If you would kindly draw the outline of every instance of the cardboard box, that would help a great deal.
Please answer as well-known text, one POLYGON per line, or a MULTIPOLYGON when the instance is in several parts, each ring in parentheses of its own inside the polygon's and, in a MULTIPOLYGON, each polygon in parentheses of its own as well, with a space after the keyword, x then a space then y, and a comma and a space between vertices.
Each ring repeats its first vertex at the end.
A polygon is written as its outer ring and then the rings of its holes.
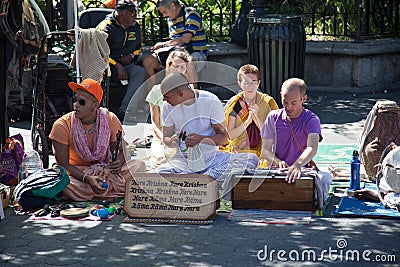
POLYGON ((275 177, 259 175, 258 176, 250 175, 234 175, 232 178, 233 187, 232 194, 232 209, 253 209, 276 210, 288 210, 313 211, 314 191, 314 177, 302 177, 295 182, 290 184, 285 181, 285 177, 275 177))
POLYGON ((199 174, 169 174, 147 173, 132 173, 132 177, 127 180, 124 203, 124 209, 128 216, 132 218, 136 218, 186 220, 207 220, 214 216, 216 212, 216 202, 219 198, 218 192, 217 181, 210 176, 199 174))

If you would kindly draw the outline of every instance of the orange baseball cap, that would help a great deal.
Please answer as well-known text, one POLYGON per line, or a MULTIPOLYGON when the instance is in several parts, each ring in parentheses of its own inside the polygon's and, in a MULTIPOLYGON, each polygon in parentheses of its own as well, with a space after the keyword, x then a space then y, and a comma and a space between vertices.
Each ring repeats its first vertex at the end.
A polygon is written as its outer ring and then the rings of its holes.
POLYGON ((99 82, 89 78, 88 78, 84 80, 80 84, 73 82, 69 82, 68 85, 75 93, 78 90, 76 89, 81 89, 93 95, 97 100, 100 103, 102 99, 103 95, 103 90, 99 82))

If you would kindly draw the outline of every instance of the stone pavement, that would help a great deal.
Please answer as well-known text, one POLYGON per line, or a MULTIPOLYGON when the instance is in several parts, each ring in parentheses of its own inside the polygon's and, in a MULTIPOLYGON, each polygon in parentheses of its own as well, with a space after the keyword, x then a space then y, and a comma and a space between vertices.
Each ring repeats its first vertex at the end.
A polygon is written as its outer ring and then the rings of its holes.
MULTIPOLYGON (((117 216, 111 221, 104 222, 74 221, 29 221, 27 215, 16 216, 10 208, 6 209, 6 218, 0 222, 0 266, 26 265, 31 266, 272 266, 328 266, 332 265, 365 266, 400 266, 400 244, 399 240, 400 224, 398 220, 359 218, 344 218, 332 217, 329 212, 334 209, 335 198, 326 217, 313 217, 310 225, 279 225, 230 222, 225 219, 227 213, 218 213, 211 225, 164 225, 133 223, 122 223, 123 216, 117 216), (293 258, 297 252, 299 256, 299 261, 289 260, 289 254, 293 258), (350 256, 359 254, 358 260, 350 256), (317 259, 312 260, 314 252, 317 259)), ((344 143, 355 144, 369 110, 378 99, 400 100, 400 92, 383 94, 354 95, 338 94, 320 95, 310 92, 307 107, 320 115, 325 143, 344 143)), ((21 132, 29 138, 28 126, 23 123, 12 124, 11 133, 21 132)), ((144 155, 142 149, 137 156, 144 155)))

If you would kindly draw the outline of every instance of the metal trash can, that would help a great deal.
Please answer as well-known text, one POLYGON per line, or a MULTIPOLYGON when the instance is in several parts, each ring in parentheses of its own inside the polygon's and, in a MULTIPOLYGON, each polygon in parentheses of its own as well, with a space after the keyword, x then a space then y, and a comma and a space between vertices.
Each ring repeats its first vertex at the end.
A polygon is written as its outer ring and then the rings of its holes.
POLYGON ((273 97, 281 107, 280 89, 282 84, 286 79, 295 77, 300 78, 304 78, 305 53, 306 44, 304 24, 303 26, 303 16, 296 15, 250 14, 249 19, 250 22, 247 37, 249 62, 255 65, 260 69, 261 81, 260 88, 262 92, 267 93, 273 97))

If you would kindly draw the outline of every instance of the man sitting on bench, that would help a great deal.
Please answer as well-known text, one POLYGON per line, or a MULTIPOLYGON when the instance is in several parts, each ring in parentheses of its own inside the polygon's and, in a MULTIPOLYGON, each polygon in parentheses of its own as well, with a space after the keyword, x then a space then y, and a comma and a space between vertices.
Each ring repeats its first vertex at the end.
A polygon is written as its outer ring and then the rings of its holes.
POLYGON ((136 21, 136 17, 137 13, 136 6, 132 0, 120 0, 117 4, 114 12, 107 16, 105 20, 98 25, 97 29, 108 33, 107 42, 110 48, 110 62, 112 74, 111 79, 112 80, 120 82, 127 81, 127 90, 123 98, 117 115, 122 122, 126 111, 131 99, 138 89, 146 79, 146 74, 145 69, 138 65, 137 60, 142 46, 140 25, 136 21))

